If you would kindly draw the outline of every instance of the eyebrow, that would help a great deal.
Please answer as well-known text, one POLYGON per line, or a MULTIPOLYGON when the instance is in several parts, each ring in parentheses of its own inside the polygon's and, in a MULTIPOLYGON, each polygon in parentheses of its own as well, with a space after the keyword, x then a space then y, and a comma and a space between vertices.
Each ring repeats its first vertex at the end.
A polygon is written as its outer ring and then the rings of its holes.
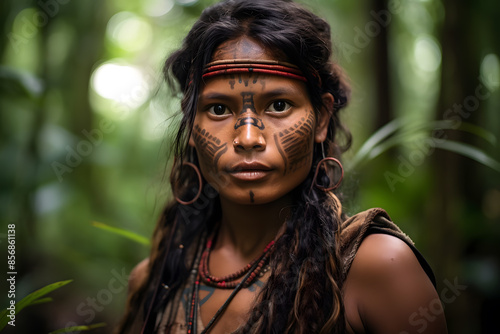
POLYGON ((297 95, 298 93, 297 89, 291 88, 281 87, 272 90, 261 93, 260 96, 261 97, 265 99, 271 99, 275 97, 277 97, 285 95, 297 95))
POLYGON ((231 96, 223 93, 217 92, 211 92, 203 94, 202 93, 199 97, 200 99, 213 100, 223 100, 228 101, 233 99, 235 98, 231 96))

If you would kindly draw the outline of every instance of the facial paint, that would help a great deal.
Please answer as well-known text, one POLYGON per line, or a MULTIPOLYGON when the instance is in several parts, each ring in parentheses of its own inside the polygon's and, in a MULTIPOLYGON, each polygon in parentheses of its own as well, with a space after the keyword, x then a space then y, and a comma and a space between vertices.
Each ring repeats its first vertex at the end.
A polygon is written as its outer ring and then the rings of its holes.
POLYGON ((285 164, 285 170, 284 175, 288 173, 293 172, 302 166, 310 156, 310 139, 313 131, 314 119, 312 110, 306 117, 302 117, 300 121, 295 124, 291 127, 274 135, 275 142, 285 164))
POLYGON ((227 151, 227 143, 221 143, 221 140, 214 136, 204 129, 202 129, 197 125, 195 125, 193 133, 193 138, 197 144, 197 146, 199 153, 205 155, 211 161, 216 170, 218 161, 222 155, 227 151))
MULTIPOLYGON (((243 104, 242 109, 239 114, 242 115, 250 112, 256 115, 258 114, 255 108, 253 99, 254 93, 250 92, 242 92, 241 95, 243 104)), ((235 130, 244 125, 249 124, 255 126, 261 130, 264 130, 265 128, 263 121, 260 118, 252 116, 242 117, 238 118, 235 124, 234 128, 235 130)))

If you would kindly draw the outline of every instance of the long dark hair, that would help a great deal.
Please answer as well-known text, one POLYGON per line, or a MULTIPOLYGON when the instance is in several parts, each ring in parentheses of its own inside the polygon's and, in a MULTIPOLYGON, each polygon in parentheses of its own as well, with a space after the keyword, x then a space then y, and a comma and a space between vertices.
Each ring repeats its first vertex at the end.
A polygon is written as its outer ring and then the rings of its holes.
MULTIPOLYGON (((289 0, 226 0, 206 9, 185 38, 182 47, 165 60, 164 73, 167 81, 182 93, 182 119, 175 140, 174 152, 175 158, 171 179, 172 187, 178 195, 188 197, 197 191, 192 189, 188 175, 184 175, 179 166, 186 160, 198 165, 195 150, 187 145, 194 121, 203 68, 211 59, 213 53, 221 43, 244 36, 251 37, 278 57, 299 67, 306 77, 309 96, 316 113, 326 106, 332 114, 324 144, 315 144, 312 169, 304 182, 293 191, 293 206, 282 235, 276 242, 271 262, 272 272, 256 301, 247 323, 240 328, 240 332, 265 333, 343 333, 345 329, 344 311, 341 294, 341 263, 338 252, 337 239, 342 217, 340 201, 332 192, 324 192, 311 186, 315 169, 323 154, 340 158, 340 154, 350 146, 350 135, 340 122, 338 113, 348 103, 349 89, 341 69, 332 59, 330 28, 327 22, 289 0), (335 105, 329 107, 322 104, 323 93, 332 93, 335 105)), ((127 310, 118 333, 128 333, 135 322, 146 321, 146 332, 153 332, 156 313, 162 311, 177 295, 188 277, 201 236, 213 229, 213 224, 221 215, 216 185, 209 185, 204 180, 201 198, 191 205, 180 205, 174 201, 166 207, 155 229, 147 279, 129 297, 127 310), (168 289, 158 288, 168 284, 168 289)), ((320 177, 324 183, 331 182, 324 172, 320 177)), ((169 323, 173 321, 174 312, 169 315, 169 323)))

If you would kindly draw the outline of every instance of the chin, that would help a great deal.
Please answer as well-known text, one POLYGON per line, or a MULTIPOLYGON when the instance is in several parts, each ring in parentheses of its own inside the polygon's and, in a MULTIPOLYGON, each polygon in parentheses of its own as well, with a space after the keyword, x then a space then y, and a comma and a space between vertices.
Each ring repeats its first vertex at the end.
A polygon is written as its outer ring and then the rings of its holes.
POLYGON ((277 193, 272 193, 268 190, 263 190, 256 189, 252 190, 246 190, 238 191, 238 193, 232 192, 225 193, 221 191, 220 196, 226 200, 240 205, 263 205, 268 204, 284 199, 291 192, 277 193))

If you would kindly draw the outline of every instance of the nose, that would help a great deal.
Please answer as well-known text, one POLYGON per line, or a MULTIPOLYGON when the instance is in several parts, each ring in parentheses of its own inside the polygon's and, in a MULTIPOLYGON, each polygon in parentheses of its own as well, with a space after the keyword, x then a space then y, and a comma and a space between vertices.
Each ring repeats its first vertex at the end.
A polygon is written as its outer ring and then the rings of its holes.
POLYGON ((264 126, 261 119, 257 117, 252 117, 242 117, 238 119, 235 125, 235 131, 236 135, 233 141, 233 145, 236 150, 248 151, 252 150, 261 151, 265 150, 266 146, 266 141, 263 134, 264 126))

